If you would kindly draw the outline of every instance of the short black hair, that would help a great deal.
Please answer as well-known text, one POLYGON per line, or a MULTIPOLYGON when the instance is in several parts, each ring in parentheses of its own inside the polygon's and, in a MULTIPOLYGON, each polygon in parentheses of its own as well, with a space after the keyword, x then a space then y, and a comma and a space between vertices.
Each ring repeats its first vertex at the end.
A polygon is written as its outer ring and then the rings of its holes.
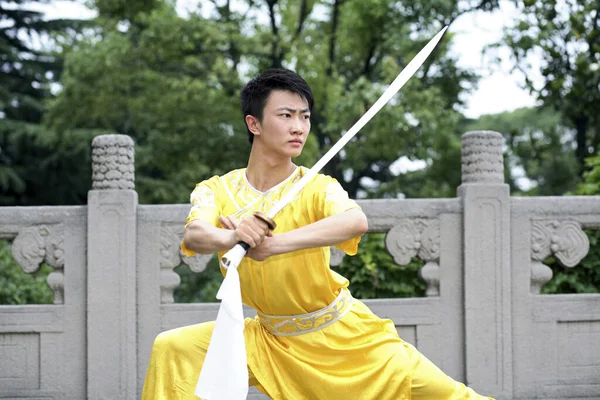
MULTIPOLYGON (((312 92, 306 81, 298 74, 290 70, 282 68, 272 68, 267 70, 253 78, 245 85, 241 92, 241 106, 244 118, 248 115, 252 115, 260 121, 262 121, 264 108, 268 98, 272 91, 280 90, 292 92, 297 94, 302 98, 307 101, 309 108, 312 111, 314 103, 312 92)), ((246 125, 249 141, 252 145, 254 137, 246 125)))

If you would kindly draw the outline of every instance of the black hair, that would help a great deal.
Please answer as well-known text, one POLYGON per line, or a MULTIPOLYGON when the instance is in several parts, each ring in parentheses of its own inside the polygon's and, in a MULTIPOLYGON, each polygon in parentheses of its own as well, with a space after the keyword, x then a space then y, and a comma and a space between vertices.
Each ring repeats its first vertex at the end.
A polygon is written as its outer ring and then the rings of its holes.
MULTIPOLYGON (((314 101, 311 89, 307 83, 301 76, 290 70, 281 68, 266 69, 267 70, 250 80, 244 87, 241 92, 241 106, 244 118, 248 115, 253 116, 262 122, 264 108, 268 98, 272 91, 281 90, 295 93, 308 102, 309 110, 313 110, 314 101)), ((246 125, 249 141, 252 145, 254 137, 246 125)))

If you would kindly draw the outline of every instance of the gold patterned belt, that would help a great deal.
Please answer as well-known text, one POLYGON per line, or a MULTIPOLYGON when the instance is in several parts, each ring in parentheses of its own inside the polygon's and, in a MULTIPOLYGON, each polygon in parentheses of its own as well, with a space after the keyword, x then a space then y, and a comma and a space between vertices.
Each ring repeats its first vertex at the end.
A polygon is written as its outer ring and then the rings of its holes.
POLYGON ((258 312, 258 317, 261 325, 267 329, 271 334, 279 336, 293 336, 313 332, 324 328, 334 323, 340 319, 350 310, 353 299, 347 288, 342 288, 336 299, 329 305, 319 310, 307 314, 291 315, 269 315, 258 312))

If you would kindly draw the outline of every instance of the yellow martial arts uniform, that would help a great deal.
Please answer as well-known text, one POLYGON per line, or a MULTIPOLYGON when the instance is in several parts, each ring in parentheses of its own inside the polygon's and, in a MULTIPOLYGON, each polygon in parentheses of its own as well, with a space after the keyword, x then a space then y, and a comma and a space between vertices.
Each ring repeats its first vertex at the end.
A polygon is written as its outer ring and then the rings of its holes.
MULTIPOLYGON (((361 301, 352 298, 347 288, 349 281, 329 268, 330 254, 328 247, 303 250, 271 257, 261 263, 246 257, 238 267, 243 302, 258 311, 259 316, 245 321, 245 337, 250 383, 274 400, 401 400, 487 399, 447 376, 412 346, 400 339, 392 321, 378 318, 361 301)), ((155 340, 143 390, 143 400, 160 399, 176 400, 195 399, 194 392, 215 322, 207 322, 161 333, 155 340)), ((187 222, 200 219, 219 227, 219 215, 242 218, 257 210, 266 213, 308 170, 299 166, 288 179, 266 192, 261 192, 252 187, 245 177, 245 169, 235 170, 223 176, 216 176, 197 185, 191 196, 192 207, 187 222)), ((347 210, 359 207, 332 177, 319 175, 308 183, 299 195, 275 217, 277 227, 275 234, 292 230, 347 210)), ((360 238, 355 238, 337 246, 348 254, 355 255, 360 238)), ((182 245, 183 251, 189 255, 195 254, 182 245)))

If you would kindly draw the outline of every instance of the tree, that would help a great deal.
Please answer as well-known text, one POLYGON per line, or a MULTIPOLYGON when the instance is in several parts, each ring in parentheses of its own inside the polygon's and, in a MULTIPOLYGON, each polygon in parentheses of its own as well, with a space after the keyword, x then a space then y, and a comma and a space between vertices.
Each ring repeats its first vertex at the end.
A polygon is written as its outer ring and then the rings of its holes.
MULTIPOLYGON (((355 0, 317 1, 270 0, 265 2, 245 1, 241 9, 233 11, 230 2, 217 3, 208 19, 195 12, 185 18, 178 16, 171 2, 132 3, 132 9, 126 9, 111 1, 97 1, 99 29, 84 39, 66 46, 67 58, 62 91, 52 103, 47 123, 57 132, 78 128, 100 128, 132 136, 136 140, 137 167, 137 186, 142 202, 162 203, 186 201, 193 184, 208 177, 245 164, 249 148, 238 104, 238 93, 244 82, 257 71, 274 66, 289 66, 305 76, 315 91, 317 106, 313 114, 313 134, 299 163, 310 165, 340 137, 380 95, 384 88, 441 26, 473 8, 492 8, 497 2, 487 0, 464 2, 439 3, 417 2, 402 7, 390 0, 367 3, 355 0), (268 23, 261 23, 259 15, 268 16, 268 23)), ((416 77, 405 87, 393 106, 387 107, 355 138, 355 142, 329 164, 325 171, 344 183, 351 196, 372 192, 368 182, 383 183, 395 177, 389 167, 403 154, 413 159, 439 160, 449 137, 454 137, 459 114, 455 110, 465 83, 475 81, 473 73, 459 69, 448 51, 450 34, 416 77)), ((386 187, 394 196, 399 187, 391 185, 386 187)))
POLYGON ((229 29, 218 21, 206 20, 196 14, 185 20, 177 15, 172 5, 167 2, 152 2, 151 6, 130 9, 110 8, 113 2, 98 2, 99 16, 96 22, 99 28, 81 40, 68 44, 62 90, 50 106, 47 123, 56 133, 75 129, 104 129, 133 137, 136 143, 136 182, 141 202, 154 203, 187 202, 194 185, 198 181, 240 165, 249 148, 243 129, 241 116, 236 118, 238 108, 237 91, 241 85, 233 65, 228 65, 230 39, 225 33, 229 29))
POLYGON ((513 26, 507 29, 502 43, 511 49, 516 69, 522 71, 525 77, 525 86, 541 101, 543 105, 560 113, 563 118, 576 132, 574 140, 575 152, 580 168, 580 176, 584 169, 584 159, 599 150, 600 142, 600 119, 598 111, 600 107, 600 15, 598 11, 600 4, 597 0, 559 1, 553 0, 518 0, 514 2, 520 10, 519 15, 513 26), (532 70, 531 57, 541 56, 542 60, 541 73, 543 82, 538 86, 530 76, 532 70))
MULTIPOLYGON (((305 76, 315 91, 315 96, 318 100, 317 112, 313 112, 313 136, 318 153, 324 153, 374 102, 396 75, 443 25, 448 25, 461 14, 476 9, 492 9, 498 5, 496 1, 442 2, 412 2, 336 0, 322 3, 306 1, 301 2, 267 1, 271 25, 260 30, 271 45, 270 57, 258 59, 257 70, 270 65, 290 65, 305 76), (325 6, 324 18, 308 18, 317 5, 325 6), (279 14, 281 23, 277 23, 279 14)), ((352 198, 360 195, 395 196, 401 188, 390 182, 398 177, 389 167, 403 155, 411 159, 427 160, 429 166, 443 157, 438 146, 452 140, 459 115, 454 109, 460 102, 459 96, 465 84, 474 82, 475 74, 459 69, 448 51, 451 36, 449 34, 419 72, 403 89, 392 106, 384 108, 339 156, 326 165, 325 172, 342 181, 352 198), (379 186, 374 192, 371 186, 379 186)))
POLYGON ((71 134, 62 141, 51 135, 41 125, 47 100, 52 97, 51 84, 61 78, 62 60, 60 55, 38 44, 51 41, 52 35, 59 33, 72 36, 85 25, 85 21, 69 20, 45 20, 42 13, 28 9, 32 4, 50 2, 17 0, 9 4, 0 3, 0 59, 2 63, 0 70, 0 163, 0 205, 79 204, 85 201, 84 193, 89 189, 89 163, 88 150, 82 148, 81 137, 91 137, 83 133, 76 139, 71 134), (48 185, 54 185, 55 190, 47 191, 48 185), (86 166, 82 172, 77 171, 80 165, 86 166))

